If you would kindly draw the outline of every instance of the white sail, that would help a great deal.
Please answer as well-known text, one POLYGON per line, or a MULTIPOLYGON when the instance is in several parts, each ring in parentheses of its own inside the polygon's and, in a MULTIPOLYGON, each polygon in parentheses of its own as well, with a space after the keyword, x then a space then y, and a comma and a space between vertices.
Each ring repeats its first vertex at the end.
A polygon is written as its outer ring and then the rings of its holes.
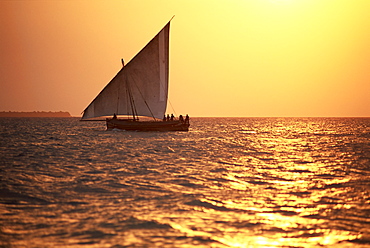
POLYGON ((119 115, 133 115, 133 110, 137 116, 146 116, 161 119, 165 113, 167 104, 168 91, 169 51, 169 34, 170 22, 127 64, 118 73, 87 107, 84 111, 82 120, 97 117, 119 115))

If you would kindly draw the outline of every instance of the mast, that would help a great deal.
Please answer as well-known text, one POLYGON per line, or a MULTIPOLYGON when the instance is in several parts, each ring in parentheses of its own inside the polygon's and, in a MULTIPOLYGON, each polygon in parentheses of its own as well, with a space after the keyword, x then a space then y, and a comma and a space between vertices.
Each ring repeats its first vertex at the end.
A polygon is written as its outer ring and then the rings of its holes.
POLYGON ((133 119, 134 120, 136 120, 137 113, 135 105, 134 97, 133 97, 131 92, 131 88, 129 84, 128 80, 126 81, 127 87, 127 95, 130 105, 132 113, 133 119))

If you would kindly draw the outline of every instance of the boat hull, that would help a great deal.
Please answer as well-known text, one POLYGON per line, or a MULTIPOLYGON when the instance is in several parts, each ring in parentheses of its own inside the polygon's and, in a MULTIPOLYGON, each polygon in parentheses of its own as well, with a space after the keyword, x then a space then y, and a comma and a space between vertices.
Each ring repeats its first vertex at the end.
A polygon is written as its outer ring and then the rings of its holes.
POLYGON ((190 124, 176 120, 172 121, 138 121, 119 119, 106 119, 107 129, 108 130, 118 129, 122 130, 131 131, 188 131, 189 129, 190 124))

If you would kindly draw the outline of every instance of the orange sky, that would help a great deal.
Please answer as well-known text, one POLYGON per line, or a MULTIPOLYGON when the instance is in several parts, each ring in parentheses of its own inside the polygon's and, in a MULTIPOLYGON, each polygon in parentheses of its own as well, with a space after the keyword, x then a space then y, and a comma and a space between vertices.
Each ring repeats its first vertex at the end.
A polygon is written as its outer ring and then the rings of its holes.
POLYGON ((127 62, 175 15, 171 24, 170 57, 170 100, 177 114, 196 116, 370 116, 370 0, 174 0, 72 1, 37 1, 0 1, 0 111, 57 111, 62 110, 78 116, 91 101, 121 68, 121 56, 127 62))

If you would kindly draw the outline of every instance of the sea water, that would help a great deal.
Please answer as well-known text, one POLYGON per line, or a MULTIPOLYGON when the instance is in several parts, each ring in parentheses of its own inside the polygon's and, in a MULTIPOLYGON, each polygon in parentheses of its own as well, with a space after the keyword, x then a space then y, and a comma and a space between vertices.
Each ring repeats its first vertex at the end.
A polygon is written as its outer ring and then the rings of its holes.
POLYGON ((106 131, 105 122, 81 122, 76 118, 0 118, 0 247, 243 247, 370 247, 370 118, 192 118, 190 132, 142 132, 106 131))

